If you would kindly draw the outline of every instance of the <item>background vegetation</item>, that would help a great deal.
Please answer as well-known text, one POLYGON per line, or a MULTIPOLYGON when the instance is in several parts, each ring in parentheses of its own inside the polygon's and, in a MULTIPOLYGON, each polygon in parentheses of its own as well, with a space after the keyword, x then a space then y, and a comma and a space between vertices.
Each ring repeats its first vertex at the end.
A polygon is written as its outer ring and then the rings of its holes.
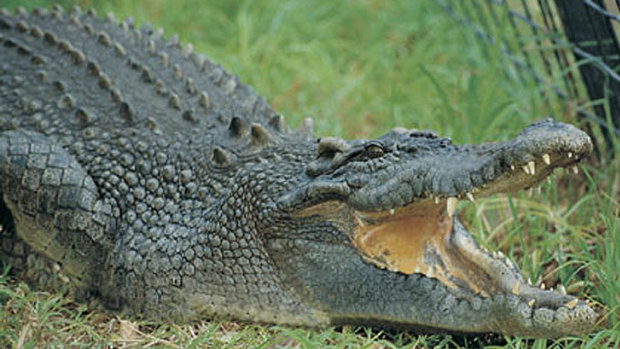
MULTIPOLYGON (((518 82, 508 77, 495 47, 481 50, 479 40, 453 20, 432 0, 404 1, 361 0, 357 1, 228 1, 100 0, 76 2, 85 7, 94 7, 101 16, 112 11, 121 19, 132 15, 138 23, 150 22, 166 29, 166 36, 177 32, 183 42, 188 43, 239 76, 286 116, 290 125, 295 126, 307 115, 315 118, 317 134, 351 137, 375 137, 396 126, 435 130, 459 143, 509 139, 530 123, 549 115, 577 124, 569 106, 542 96, 549 86, 518 82)), ((620 271, 619 194, 618 161, 601 165, 592 159, 582 166, 579 176, 557 176, 530 196, 522 192, 509 196, 504 195, 461 204, 462 213, 483 246, 502 251, 519 265, 526 277, 550 287, 562 282, 569 292, 595 302, 602 316, 598 331, 584 338, 564 338, 553 341, 500 337, 494 347, 573 348, 620 347, 619 303, 620 271)), ((334 328, 316 330, 242 324, 210 320, 188 325, 155 324, 117 316, 73 301, 61 295, 36 291, 5 273, 0 278, 0 346, 19 348, 46 347, 157 347, 270 348, 278 347, 391 348, 440 348, 481 345, 481 341, 443 335, 419 336, 407 333, 389 333, 363 328, 334 328)), ((1 4, 12 11, 17 5, 50 7, 51 0, 3 0, 1 4)), ((76 1, 58 1, 68 10, 76 1)))

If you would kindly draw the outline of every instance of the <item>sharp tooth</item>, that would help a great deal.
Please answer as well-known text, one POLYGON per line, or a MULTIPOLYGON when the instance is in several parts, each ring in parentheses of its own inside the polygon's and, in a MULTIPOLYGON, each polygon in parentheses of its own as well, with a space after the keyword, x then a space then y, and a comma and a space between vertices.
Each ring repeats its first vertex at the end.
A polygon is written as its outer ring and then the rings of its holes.
POLYGON ((446 208, 447 210, 448 216, 452 217, 456 209, 456 207, 458 203, 458 199, 454 197, 449 197, 447 200, 446 208))
POLYGON ((579 171, 578 172, 578 167, 576 166, 574 166, 570 169, 572 169, 573 174, 577 175, 579 171))
POLYGON ((441 199, 437 196, 435 196, 434 199, 435 204, 439 204, 440 200, 441 199))
POLYGON ((533 161, 529 161, 527 165, 528 165, 530 173, 530 175, 535 175, 535 162, 533 161))
POLYGON ((527 174, 530 174, 530 171, 528 165, 523 165, 525 166, 522 166, 523 171, 527 174))
POLYGON ((389 210, 390 214, 390 215, 394 215, 395 211, 395 209, 393 208, 389 210))
POLYGON ((574 299, 572 300, 565 304, 565 305, 567 308, 572 310, 578 303, 578 299, 574 299))
POLYGON ((545 290, 546 288, 545 284, 543 283, 541 283, 540 288, 540 289, 545 290))
POLYGON ((567 158, 572 158, 573 156, 572 152, 568 152, 567 156, 569 157, 567 158))
POLYGON ((531 299, 528 303, 529 306, 532 307, 533 307, 535 303, 535 299, 531 299))
POLYGON ((551 161, 550 159, 550 155, 545 153, 545 154, 542 155, 543 162, 548 165, 550 165, 551 161))
POLYGON ((519 295, 520 293, 521 284, 519 280, 517 280, 514 285, 512 289, 512 293, 516 295, 519 295))
POLYGON ((565 295, 567 295, 567 293, 565 288, 561 283, 557 288, 560 294, 565 295))
POLYGON ((474 202, 474 197, 472 193, 471 192, 467 192, 466 195, 467 198, 472 202, 474 202))
POLYGON ((426 272, 425 275, 430 278, 434 278, 435 274, 433 268, 429 268, 426 272))

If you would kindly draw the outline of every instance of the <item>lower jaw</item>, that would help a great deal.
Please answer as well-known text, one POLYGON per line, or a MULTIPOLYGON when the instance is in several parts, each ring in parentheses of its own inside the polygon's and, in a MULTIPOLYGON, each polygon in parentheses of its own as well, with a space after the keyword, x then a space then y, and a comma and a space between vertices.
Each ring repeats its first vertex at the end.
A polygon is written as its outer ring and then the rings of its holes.
POLYGON ((459 321, 449 324, 438 324, 437 328, 466 332, 493 332, 534 337, 558 337, 570 334, 585 334, 591 331, 598 316, 588 304, 564 293, 539 289, 524 280, 518 269, 501 253, 490 253, 479 246, 459 221, 441 209, 444 205, 431 205, 423 207, 404 208, 388 213, 359 213, 358 226, 351 239, 359 252, 367 261, 382 269, 405 274, 415 274, 437 281, 454 300, 466 300, 468 304, 479 304, 478 309, 473 305, 470 313, 456 313, 449 317, 459 321), (479 319, 481 323, 475 324, 462 319, 479 319))

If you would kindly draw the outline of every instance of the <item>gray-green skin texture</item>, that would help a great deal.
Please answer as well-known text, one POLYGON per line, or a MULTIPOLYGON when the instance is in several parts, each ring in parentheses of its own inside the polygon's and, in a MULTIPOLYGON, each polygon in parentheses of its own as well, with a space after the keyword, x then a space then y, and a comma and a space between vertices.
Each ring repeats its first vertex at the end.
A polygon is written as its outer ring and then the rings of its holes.
MULTIPOLYGON (((534 185, 558 167, 571 166, 591 151, 589 136, 571 126, 549 120, 533 124, 507 143, 457 146, 431 132, 397 129, 376 140, 316 139, 308 119, 298 131, 291 132, 281 116, 236 77, 173 38, 164 41, 162 31, 146 26, 136 29, 130 20, 118 22, 110 15, 103 19, 75 8, 67 13, 58 8, 0 14, 0 257, 21 277, 45 288, 62 288, 81 298, 97 298, 110 309, 151 319, 187 321, 212 317, 307 326, 357 324, 400 328, 425 332, 489 332, 548 337, 590 332, 597 315, 586 303, 569 295, 540 290, 527 284, 509 262, 485 256, 489 278, 495 285, 489 295, 444 285, 440 280, 420 273, 407 274, 381 268, 362 257, 351 241, 361 213, 383 212, 409 205, 502 192, 534 185), (338 209, 331 212, 311 210, 324 204, 338 209), (528 170, 529 163, 536 165, 536 174, 528 170)), ((457 249, 479 251, 461 223, 455 218, 450 245, 457 249)))

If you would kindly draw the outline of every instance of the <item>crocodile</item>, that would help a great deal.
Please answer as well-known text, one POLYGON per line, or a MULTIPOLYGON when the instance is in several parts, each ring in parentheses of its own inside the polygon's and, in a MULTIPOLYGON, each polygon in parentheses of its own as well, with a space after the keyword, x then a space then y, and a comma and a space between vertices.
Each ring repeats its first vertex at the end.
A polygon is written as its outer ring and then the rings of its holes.
POLYGON ((456 209, 458 201, 534 187, 558 168, 572 169, 593 150, 589 136, 573 126, 549 119, 533 123, 509 141, 459 146, 431 131, 397 128, 376 139, 345 140, 337 137, 315 137, 311 119, 305 119, 297 130, 292 130, 279 113, 234 75, 193 50, 192 45, 180 45, 177 35, 165 40, 162 30, 109 16, 101 17, 76 7, 68 11, 58 7, 0 12, 0 256, 18 277, 45 288, 60 289, 80 299, 95 299, 111 311, 162 321, 190 321, 212 318, 313 327, 351 324, 422 332, 495 333, 549 338, 591 332, 598 316, 589 303, 564 292, 545 290, 528 283, 514 264, 500 253, 481 248, 460 221, 456 209))

